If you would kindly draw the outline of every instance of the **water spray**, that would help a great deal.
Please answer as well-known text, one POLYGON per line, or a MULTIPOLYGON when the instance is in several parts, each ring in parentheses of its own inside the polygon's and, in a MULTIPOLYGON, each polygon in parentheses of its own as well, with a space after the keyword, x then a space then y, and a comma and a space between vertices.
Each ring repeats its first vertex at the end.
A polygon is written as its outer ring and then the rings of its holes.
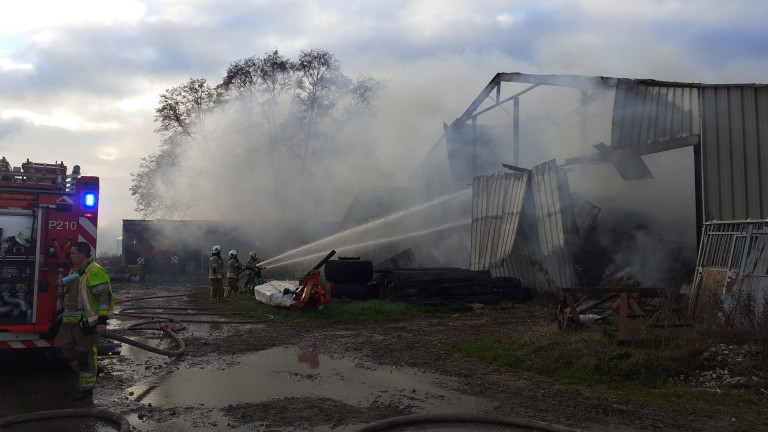
MULTIPOLYGON (((465 220, 446 224, 441 226, 421 231, 394 236, 384 239, 374 240, 352 245, 334 248, 338 251, 348 250, 348 249, 364 247, 400 240, 406 238, 423 235, 451 228, 468 224, 472 221, 465 220)), ((278 263, 264 267, 265 269, 272 268, 321 256, 327 252, 320 252, 278 263)), ((272 261, 280 257, 277 257, 269 260, 272 261)))
MULTIPOLYGON (((379 225, 425 210, 435 205, 457 198, 462 197, 467 194, 471 194, 473 189, 469 188, 457 192, 439 197, 435 200, 412 207, 383 217, 367 223, 330 236, 307 245, 300 247, 264 261, 261 264, 263 265, 306 250, 330 241, 336 241, 345 236, 364 231, 373 227, 379 225)), ((323 253, 318 253, 309 256, 316 257, 323 253)), ((308 257, 291 260, 291 262, 297 261, 308 257)), ((409 237, 416 234, 407 234, 404 236, 409 237)), ((436 229, 423 232, 432 232, 436 230, 436 229)), ((348 246, 347 249, 353 246, 348 246)))

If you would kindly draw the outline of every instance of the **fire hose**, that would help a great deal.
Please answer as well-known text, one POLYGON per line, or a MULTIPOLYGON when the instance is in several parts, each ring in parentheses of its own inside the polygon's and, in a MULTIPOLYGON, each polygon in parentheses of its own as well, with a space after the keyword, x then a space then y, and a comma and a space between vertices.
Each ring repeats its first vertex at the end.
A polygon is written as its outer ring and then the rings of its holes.
POLYGON ((33 421, 58 418, 73 417, 94 417, 106 420, 111 422, 118 426, 120 432, 130 432, 130 424, 125 417, 117 413, 103 409, 61 409, 59 410, 42 411, 0 418, 0 426, 5 426, 33 421))
MULTIPOLYGON (((160 311, 212 309, 208 307, 137 307, 123 309, 117 316, 136 318, 144 318, 145 320, 132 324, 128 328, 134 330, 158 330, 174 339, 178 346, 177 350, 166 350, 142 343, 121 335, 109 332, 104 336, 108 339, 115 340, 151 352, 172 357, 182 355, 185 351, 185 345, 183 341, 175 332, 186 328, 185 322, 194 323, 246 324, 260 323, 272 320, 275 316, 264 314, 267 318, 259 320, 212 320, 186 319, 182 322, 170 316, 159 315, 164 313, 168 315, 202 315, 198 312, 173 312, 169 313, 160 311), (145 312, 141 314, 127 313, 131 311, 147 311, 147 310, 159 312, 145 312), (157 324, 156 328, 141 327, 149 324, 153 325, 157 324)), ((117 303, 155 298, 186 296, 190 294, 142 297, 124 299, 117 303)), ((209 315, 223 315, 221 314, 205 314, 209 315)))
MULTIPOLYGON (((461 414, 421 414, 386 419, 369 424, 356 432, 375 432, 417 425, 440 423, 465 423, 520 427, 532 430, 548 432, 580 432, 576 429, 532 420, 513 418, 502 418, 479 415, 461 414)), ((0 418, 0 426, 5 426, 32 421, 68 417, 94 417, 107 420, 119 426, 119 432, 129 432, 130 424, 124 416, 104 409, 63 409, 61 410, 42 411, 0 418)))
POLYGON ((142 343, 123 336, 108 332, 106 333, 105 338, 125 343, 147 351, 162 355, 173 356, 181 356, 185 351, 185 344, 182 339, 171 330, 164 330, 164 334, 166 334, 175 340, 178 345, 177 350, 165 350, 142 343))
POLYGON ((489 416, 468 414, 436 414, 421 414, 389 418, 369 424, 356 432, 376 432, 388 430, 400 430, 405 427, 417 425, 440 423, 451 424, 455 423, 474 424, 480 424, 500 426, 509 426, 517 428, 523 428, 531 430, 549 432, 579 432, 578 430, 558 425, 532 420, 513 418, 502 418, 489 416))

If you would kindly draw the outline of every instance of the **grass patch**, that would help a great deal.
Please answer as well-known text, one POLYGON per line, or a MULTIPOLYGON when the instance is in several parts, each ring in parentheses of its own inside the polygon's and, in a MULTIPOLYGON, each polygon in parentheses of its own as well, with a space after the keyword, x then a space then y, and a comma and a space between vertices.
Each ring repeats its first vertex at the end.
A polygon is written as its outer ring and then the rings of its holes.
POLYGON ((636 339, 634 346, 618 346, 614 335, 607 334, 595 328, 569 332, 561 332, 554 328, 534 328, 527 332, 511 337, 501 336, 468 338, 455 343, 454 348, 465 354, 491 364, 534 372, 538 374, 582 384, 607 384, 619 381, 638 384, 656 384, 681 372, 685 357, 684 349, 673 349, 674 345, 667 343, 668 349, 657 349, 655 344, 648 344, 636 339))
MULTIPOLYGON (((446 309, 411 305, 406 303, 387 300, 376 300, 358 301, 346 299, 334 299, 319 310, 307 309, 292 311, 276 308, 256 301, 252 296, 240 295, 213 304, 219 312, 234 316, 240 315, 269 314, 278 319, 289 322, 316 322, 339 323, 370 322, 391 319, 430 315, 445 315, 451 313, 446 309)), ((200 293, 195 296, 200 302, 208 302, 208 293, 200 293)))
MULTIPOLYGON (((635 329, 633 343, 628 346, 618 346, 614 327, 587 326, 577 331, 559 331, 552 326, 522 329, 514 334, 470 337, 452 343, 448 348, 478 360, 485 364, 532 373, 544 382, 555 382, 577 392, 596 393, 606 398, 644 406, 663 406, 672 403, 684 410, 701 414, 712 413, 755 416, 768 420, 768 411, 759 408, 766 404, 765 382, 755 387, 748 386, 721 388, 717 386, 691 385, 680 380, 679 376, 691 376, 704 366, 700 357, 709 345, 726 344, 730 347, 738 343, 763 346, 768 342, 766 333, 740 332, 738 336, 729 333, 697 330, 693 328, 655 328, 635 329)), ((763 365, 752 363, 739 370, 736 364, 728 364, 734 374, 750 376, 768 373, 768 366, 763 359, 763 365)))

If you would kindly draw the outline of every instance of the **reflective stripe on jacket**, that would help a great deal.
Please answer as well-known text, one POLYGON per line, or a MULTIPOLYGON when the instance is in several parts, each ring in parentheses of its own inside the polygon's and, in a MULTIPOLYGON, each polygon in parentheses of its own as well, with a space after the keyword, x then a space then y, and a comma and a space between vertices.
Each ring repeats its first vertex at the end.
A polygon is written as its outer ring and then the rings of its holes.
POLYGON ((215 255, 210 257, 209 262, 209 279, 219 279, 223 278, 223 259, 220 257, 215 255))
POLYGON ((107 273, 99 264, 92 262, 86 269, 79 281, 80 287, 80 296, 84 309, 84 313, 89 324, 92 325, 97 322, 99 316, 105 316, 109 319, 114 318, 114 298, 111 291, 110 279, 107 273), (109 289, 108 303, 100 303, 99 298, 99 293, 94 293, 92 288, 106 283, 106 289, 109 289))
POLYGON ((238 279, 238 273, 242 270, 243 266, 237 259, 231 258, 227 262, 228 272, 228 279, 238 279))

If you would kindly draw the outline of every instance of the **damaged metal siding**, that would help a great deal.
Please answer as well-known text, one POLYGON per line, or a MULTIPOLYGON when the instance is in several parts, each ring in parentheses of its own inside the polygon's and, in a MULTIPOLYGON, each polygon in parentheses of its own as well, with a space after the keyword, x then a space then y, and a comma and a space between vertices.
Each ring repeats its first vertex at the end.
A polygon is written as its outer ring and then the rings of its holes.
POLYGON ((571 203, 570 190, 565 172, 558 169, 554 159, 548 162, 540 164, 534 167, 532 173, 532 188, 538 231, 538 241, 543 266, 548 275, 558 287, 577 287, 578 283, 573 268, 573 251, 576 226, 571 203))
POLYGON ((768 149, 768 89, 764 86, 739 85, 735 86, 706 86, 701 88, 702 122, 702 142, 704 213, 705 220, 739 220, 768 218, 768 149))
POLYGON ((768 125, 768 86, 754 84, 714 85, 618 79, 617 83, 612 122, 612 148, 617 149, 634 149, 641 154, 683 146, 699 144, 695 137, 701 136, 702 158, 703 220, 740 220, 768 218, 768 174, 768 125))
POLYGON ((553 160, 534 167, 532 172, 499 173, 489 177, 475 177, 473 184, 473 213, 471 251, 471 270, 490 270, 493 277, 515 277, 540 296, 558 296, 560 287, 574 287, 578 284, 573 268, 573 249, 577 236, 576 222, 572 207, 570 191, 564 171, 558 169, 553 160))
POLYGON ((709 222, 704 225, 695 278, 690 297, 689 312, 704 318, 719 319, 726 325, 741 328, 766 328, 768 321, 768 248, 768 221, 726 222, 709 222))
POLYGON ((587 201, 579 195, 575 193, 571 193, 571 199, 579 241, 583 240, 589 230, 594 224, 601 210, 601 208, 587 201))
POLYGON ((529 172, 499 172, 491 176, 478 176, 473 179, 473 193, 471 251, 470 270, 489 270, 499 266, 502 259, 510 254, 514 245, 520 219, 523 201, 529 180, 529 172))
POLYGON ((653 143, 699 135, 699 102, 698 89, 682 83, 666 83, 642 80, 618 79, 615 96, 612 123, 611 145, 615 148, 639 148, 653 143))

